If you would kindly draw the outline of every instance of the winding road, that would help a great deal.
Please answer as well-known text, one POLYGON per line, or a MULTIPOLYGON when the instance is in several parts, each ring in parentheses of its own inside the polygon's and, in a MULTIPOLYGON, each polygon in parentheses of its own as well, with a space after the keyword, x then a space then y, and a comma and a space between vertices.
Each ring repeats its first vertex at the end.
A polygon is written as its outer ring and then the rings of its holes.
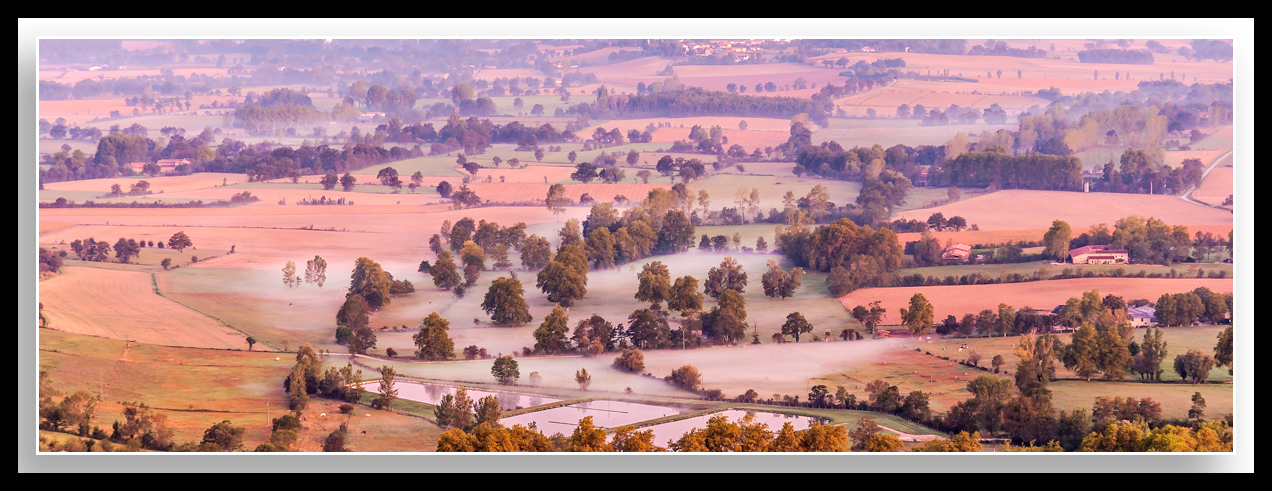
MULTIPOLYGON (((1220 163, 1231 159, 1233 152, 1231 150, 1216 158, 1206 169, 1204 172, 1201 180, 1204 181, 1211 171, 1215 169, 1220 163)), ((1196 204, 1209 207, 1213 207, 1210 205, 1191 198, 1191 195, 1195 190, 1197 186, 1195 185, 1190 187, 1187 191, 1179 196, 1183 200, 1196 204)))

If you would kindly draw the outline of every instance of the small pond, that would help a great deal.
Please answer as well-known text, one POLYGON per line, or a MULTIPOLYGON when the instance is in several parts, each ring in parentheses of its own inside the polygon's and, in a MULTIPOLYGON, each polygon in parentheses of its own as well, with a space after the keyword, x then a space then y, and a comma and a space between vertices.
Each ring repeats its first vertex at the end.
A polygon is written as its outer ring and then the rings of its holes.
POLYGON ((796 431, 807 429, 820 418, 765 412, 759 412, 739 410, 728 410, 724 411, 656 425, 639 429, 640 431, 653 430, 654 434, 654 443, 659 446, 667 447, 669 440, 677 440, 686 433, 695 428, 704 429, 711 417, 720 414, 725 415, 730 422, 736 422, 747 414, 755 414, 755 423, 764 423, 768 425, 768 431, 775 433, 787 422, 791 423, 796 431))
MULTIPOLYGON (((490 391, 472 388, 467 388, 467 395, 474 401, 493 394, 499 399, 501 410, 506 411, 558 402, 562 399, 535 394, 520 393, 503 391, 490 391)), ((445 394, 455 395, 456 386, 400 381, 395 384, 398 391, 398 398, 434 405, 438 405, 445 394)), ((363 385, 365 389, 374 392, 379 382, 369 382, 363 385)))
POLYGON ((503 418, 499 422, 507 428, 518 424, 528 427, 532 421, 543 434, 550 435, 559 432, 569 436, 578 425, 578 421, 587 416, 592 416, 593 423, 598 427, 610 429, 658 418, 695 411, 689 408, 653 405, 627 402, 601 400, 581 403, 503 418))

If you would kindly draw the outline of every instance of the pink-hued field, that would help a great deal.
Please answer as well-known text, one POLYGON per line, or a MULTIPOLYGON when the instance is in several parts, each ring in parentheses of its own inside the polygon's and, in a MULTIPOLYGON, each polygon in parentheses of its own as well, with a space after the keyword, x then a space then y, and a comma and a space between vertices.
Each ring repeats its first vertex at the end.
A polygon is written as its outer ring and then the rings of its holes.
MULTIPOLYGON (((150 114, 154 107, 127 106, 123 98, 116 99, 101 99, 38 101, 38 116, 52 123, 59 117, 66 119, 67 124, 86 124, 95 119, 108 119, 111 111, 118 111, 126 118, 132 115, 133 109, 140 109, 142 115, 150 114)), ((213 111, 214 112, 229 110, 228 108, 198 109, 200 105, 210 105, 215 101, 221 106, 233 101, 242 102, 243 97, 200 95, 196 95, 191 98, 191 112, 213 111)), ((202 130, 202 126, 198 128, 185 128, 194 134, 187 133, 187 137, 192 137, 202 130)), ((132 123, 123 118, 117 121, 123 128, 132 123)), ((149 128, 157 132, 158 128, 149 128)), ((183 108, 182 113, 187 113, 183 108)))
POLYGON ((245 347, 245 335, 220 323, 216 320, 155 294, 150 273, 112 270, 89 267, 66 267, 63 274, 48 279, 40 283, 40 300, 44 307, 42 313, 48 320, 48 328, 81 334, 131 340, 158 345, 240 349, 245 347))
POLYGON ((46 183, 45 190, 70 191, 92 191, 104 194, 109 193, 113 184, 119 184, 124 192, 128 191, 131 185, 143 180, 147 181, 150 185, 150 191, 157 194, 160 190, 166 193, 174 193, 197 190, 210 189, 227 184, 235 184, 247 182, 245 174, 219 173, 198 173, 185 176, 175 176, 112 178, 46 183))
POLYGON ((1195 190, 1191 196, 1197 200, 1215 206, 1220 206, 1226 198, 1234 194, 1233 181, 1233 167, 1218 167, 1213 169, 1200 186, 1195 190))
POLYGON ((1086 279, 1052 280, 1005 284, 915 287, 869 288, 857 290, 839 299, 847 309, 881 300, 881 306, 887 309, 885 324, 900 324, 900 308, 907 307, 912 296, 919 292, 934 306, 934 319, 940 321, 950 314, 960 318, 967 313, 975 314, 985 309, 996 310, 1001 302, 1019 309, 1026 307, 1048 309, 1064 304, 1068 298, 1081 296, 1084 291, 1098 290, 1101 295, 1114 294, 1129 300, 1144 298, 1154 301, 1164 293, 1180 293, 1204 286, 1217 293, 1233 292, 1233 279, 1084 278, 1086 279))
POLYGON ((1075 230, 1082 230, 1098 223, 1114 224, 1118 219, 1131 215, 1159 218, 1169 225, 1231 225, 1233 217, 1231 213, 1190 203, 1174 196, 1103 193, 1085 193, 1058 191, 1004 190, 933 208, 907 211, 897 214, 895 218, 925 220, 934 213, 941 212, 945 217, 962 216, 969 224, 977 224, 981 230, 1011 230, 1049 228, 1053 220, 1064 220, 1075 230))

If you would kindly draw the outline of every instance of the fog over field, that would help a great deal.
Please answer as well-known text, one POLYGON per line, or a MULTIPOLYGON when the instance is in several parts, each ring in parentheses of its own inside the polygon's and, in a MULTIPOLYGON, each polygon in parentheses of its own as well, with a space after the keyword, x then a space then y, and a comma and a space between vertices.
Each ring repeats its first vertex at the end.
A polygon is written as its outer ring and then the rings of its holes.
POLYGON ((41 450, 397 452, 606 450, 616 427, 570 439, 578 414, 602 410, 599 401, 675 408, 670 414, 607 414, 606 421, 658 429, 655 445, 673 450, 744 449, 682 431, 705 431, 707 414, 776 411, 801 425, 762 451, 878 451, 893 440, 866 448, 858 422, 871 417, 914 448, 918 439, 936 439, 927 450, 979 434, 986 448, 1052 441, 1068 451, 1093 447, 1111 422, 1144 417, 1155 439, 1135 450, 1163 450, 1164 431, 1189 432, 1191 440, 1166 450, 1232 451, 1232 279, 1251 270, 1233 261, 1235 150, 1233 41, 1204 39, 41 39, 37 88, 41 450), (535 394, 535 408, 507 402, 501 414, 479 400, 460 410, 441 394, 535 394), (1067 252, 1089 244, 1128 254, 1111 264, 1073 265, 1067 252), (946 332, 946 315, 994 313, 990 328, 946 332), (413 398, 380 395, 381 379, 438 384, 413 398), (534 421, 546 439, 519 441, 488 420, 534 421), (1035 355, 1017 345, 1058 330, 1062 348, 1035 355), (1153 398, 1106 414, 1099 397, 1153 398), (1129 322, 1164 324, 1166 349, 1129 322), (1068 311, 1025 318, 1019 311, 1072 304, 1068 311), (100 394, 96 413, 70 407, 100 394), (1064 419, 1079 407, 1096 421, 1064 419))

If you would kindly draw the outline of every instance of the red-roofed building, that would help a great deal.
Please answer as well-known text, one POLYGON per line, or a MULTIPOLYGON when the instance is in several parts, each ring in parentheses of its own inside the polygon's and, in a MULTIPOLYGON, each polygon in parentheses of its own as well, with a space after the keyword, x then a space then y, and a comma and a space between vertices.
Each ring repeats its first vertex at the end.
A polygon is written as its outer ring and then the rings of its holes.
POLYGON ((950 261, 965 262, 970 257, 971 246, 964 244, 953 244, 943 252, 942 259, 950 261))
POLYGON ((1110 245, 1088 245, 1070 251, 1070 255, 1074 264, 1125 264, 1129 262, 1129 251, 1122 249, 1118 250, 1110 249, 1110 245))

